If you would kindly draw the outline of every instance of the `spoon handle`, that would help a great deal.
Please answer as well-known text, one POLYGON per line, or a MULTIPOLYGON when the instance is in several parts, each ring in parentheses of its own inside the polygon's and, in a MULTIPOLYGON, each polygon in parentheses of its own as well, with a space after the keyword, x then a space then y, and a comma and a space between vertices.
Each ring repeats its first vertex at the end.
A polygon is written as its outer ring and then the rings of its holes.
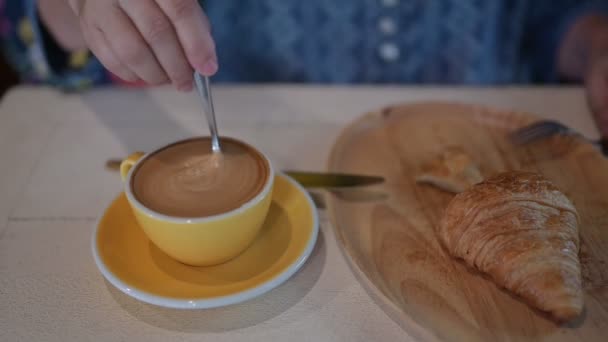
POLYGON ((194 71, 194 77, 198 92, 203 104, 204 109, 211 135, 212 150, 215 154, 215 152, 221 152, 217 127, 216 122, 214 109, 209 78, 206 76, 201 76, 198 72, 194 71))

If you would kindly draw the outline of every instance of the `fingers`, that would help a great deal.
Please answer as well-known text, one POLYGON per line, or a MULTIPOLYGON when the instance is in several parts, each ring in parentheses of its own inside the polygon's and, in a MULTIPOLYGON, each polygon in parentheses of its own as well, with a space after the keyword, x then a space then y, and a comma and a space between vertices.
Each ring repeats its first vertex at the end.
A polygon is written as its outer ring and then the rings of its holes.
POLYGON ((68 0, 67 2, 77 16, 79 16, 81 15, 85 0, 68 0))
POLYGON ((608 56, 593 63, 589 71, 585 81, 587 98, 591 109, 596 119, 596 121, 603 134, 608 134, 608 56))
POLYGON ((154 0, 122 0, 120 4, 152 51, 163 70, 177 89, 184 90, 192 90, 192 69, 180 44, 178 37, 170 20, 154 0))
POLYGON ((211 35, 209 22, 196 0, 156 0, 157 3, 171 21, 188 60, 191 65, 199 72, 205 75, 210 76, 214 74, 218 68, 217 58, 215 50, 215 45, 211 35))
POLYGON ((608 108, 605 109, 597 113, 597 116, 599 116, 598 123, 599 128, 600 132, 603 137, 608 137, 608 108))
POLYGON ((83 35, 93 53, 107 69, 123 80, 130 82, 134 82, 140 80, 134 72, 133 72, 118 59, 110 47, 104 36, 103 32, 97 29, 91 29, 89 26, 83 25, 82 28, 83 35))
POLYGON ((83 33, 91 50, 108 69, 119 77, 129 81, 142 80, 148 84, 157 85, 171 81, 179 89, 189 91, 192 87, 192 67, 204 75, 213 75, 218 69, 215 45, 211 36, 209 22, 196 0, 110 0, 104 1, 82 0, 68 0, 71 7, 80 18, 83 33))
POLYGON ((606 59, 595 63, 592 66, 586 78, 587 93, 591 106, 593 110, 608 109, 608 56, 606 59))
POLYGON ((89 21, 93 23, 92 27, 97 27, 102 30, 109 45, 118 59, 142 80, 151 85, 159 85, 169 81, 168 77, 160 65, 155 56, 139 32, 135 27, 129 18, 118 5, 101 2, 87 2, 83 9, 85 18, 94 18, 89 21), (95 13, 86 12, 96 8, 95 6, 108 6, 100 8, 100 13, 98 18, 94 17, 95 13), (92 3, 95 5, 87 6, 92 3))

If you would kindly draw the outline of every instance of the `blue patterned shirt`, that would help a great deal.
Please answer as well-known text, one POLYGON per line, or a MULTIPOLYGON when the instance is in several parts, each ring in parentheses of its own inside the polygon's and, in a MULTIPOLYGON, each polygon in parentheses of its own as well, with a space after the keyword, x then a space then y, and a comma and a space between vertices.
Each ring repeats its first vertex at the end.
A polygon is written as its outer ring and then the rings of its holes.
MULTIPOLYGON (((501 84, 557 81, 555 62, 559 42, 573 21, 581 15, 594 11, 608 12, 607 0, 364 0, 206 0, 201 3, 211 21, 216 42, 220 69, 214 80, 228 82, 382 83, 501 84)), ((0 27, 6 55, 25 80, 50 83, 68 88, 74 88, 115 81, 89 52, 67 53, 58 48, 37 18, 35 0, 9 1, 0 0, 0 27), (30 37, 24 37, 23 20, 31 27, 30 37)))

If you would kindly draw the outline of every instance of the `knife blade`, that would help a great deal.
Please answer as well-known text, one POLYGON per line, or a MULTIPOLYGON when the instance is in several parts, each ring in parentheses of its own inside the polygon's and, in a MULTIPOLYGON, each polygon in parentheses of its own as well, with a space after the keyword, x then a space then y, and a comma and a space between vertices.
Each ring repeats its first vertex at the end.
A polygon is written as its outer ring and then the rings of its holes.
POLYGON ((366 186, 384 183, 384 177, 373 175, 366 175, 342 173, 314 172, 296 171, 287 170, 283 172, 305 187, 312 188, 338 188, 349 187, 366 186))
MULTIPOLYGON (((287 175, 306 188, 340 188, 351 187, 368 186, 383 183, 385 179, 381 176, 340 173, 314 172, 287 170, 282 172, 287 175)), ((112 170, 119 170, 121 161, 120 159, 111 159, 106 161, 106 168, 112 170)))

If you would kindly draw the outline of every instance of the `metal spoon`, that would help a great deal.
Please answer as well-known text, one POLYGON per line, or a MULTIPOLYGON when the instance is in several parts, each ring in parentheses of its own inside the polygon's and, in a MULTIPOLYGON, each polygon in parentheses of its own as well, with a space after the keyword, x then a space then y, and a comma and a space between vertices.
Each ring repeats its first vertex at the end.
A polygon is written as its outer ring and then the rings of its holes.
POLYGON ((214 110, 211 91, 209 77, 200 75, 196 70, 194 73, 194 78, 197 88, 200 97, 202 102, 209 127, 211 135, 211 139, 212 149, 213 153, 221 153, 221 149, 219 139, 214 110))

